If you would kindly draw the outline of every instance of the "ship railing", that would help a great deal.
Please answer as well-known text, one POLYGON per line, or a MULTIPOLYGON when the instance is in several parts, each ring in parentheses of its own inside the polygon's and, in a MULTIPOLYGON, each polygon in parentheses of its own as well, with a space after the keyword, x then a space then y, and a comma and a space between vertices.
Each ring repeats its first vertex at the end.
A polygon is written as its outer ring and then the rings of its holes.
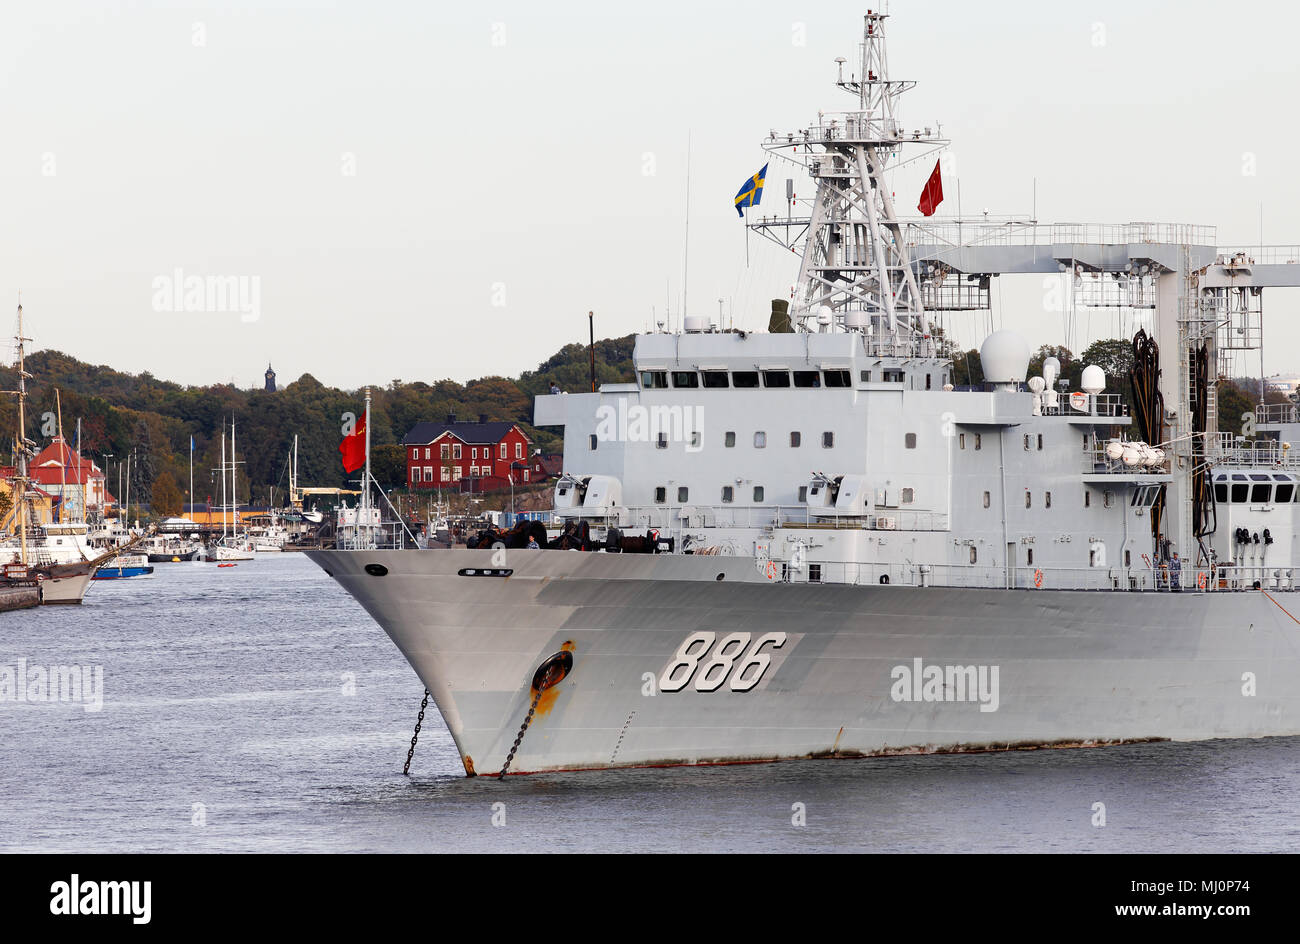
POLYGON ((1300 406, 1290 403, 1258 404, 1255 410, 1257 424, 1291 424, 1300 423, 1300 406))
POLYGON ((377 550, 410 548, 414 545, 400 522, 386 522, 381 525, 366 527, 344 526, 338 529, 335 541, 336 548, 340 550, 377 550))
POLYGON ((1070 402, 1070 393, 1058 393, 1056 406, 1043 406, 1043 415, 1089 416, 1112 417, 1125 417, 1130 415, 1123 396, 1118 394, 1097 394, 1093 395, 1083 394, 1086 399, 1084 409, 1076 409, 1070 402))
POLYGON ((1094 567, 1074 568, 1018 566, 1010 569, 996 565, 829 562, 806 562, 799 566, 780 561, 779 580, 792 583, 810 583, 992 589, 1203 593, 1260 590, 1289 592, 1297 589, 1297 576, 1293 568, 1226 565, 1172 568, 1167 564, 1137 567, 1094 567))
POLYGON ((904 221, 906 228, 905 240, 909 246, 1014 246, 1076 244, 1097 245, 1160 244, 1217 246, 1216 227, 1190 224, 1139 222, 1124 224, 1061 223, 1041 224, 1029 220, 985 221, 931 220, 924 218, 909 218, 904 221))
POLYGON ((1219 249, 1219 255, 1227 260, 1238 255, 1244 255, 1246 264, 1286 265, 1291 264, 1300 265, 1300 245, 1276 245, 1274 246, 1257 246, 1247 249, 1239 247, 1228 249, 1219 249))
POLYGON ((761 529, 771 527, 784 527, 838 530, 937 531, 949 530, 948 513, 906 509, 895 506, 873 509, 868 515, 815 515, 807 504, 736 505, 728 504, 694 505, 626 505, 628 525, 622 526, 623 530, 653 528, 659 529, 665 536, 699 528, 761 529))
POLYGON ((1234 439, 1231 434, 1221 433, 1211 444, 1206 457, 1212 467, 1235 468, 1269 468, 1277 470, 1300 470, 1300 450, 1289 448, 1290 444, 1269 440, 1259 440, 1252 442, 1241 439, 1234 439))

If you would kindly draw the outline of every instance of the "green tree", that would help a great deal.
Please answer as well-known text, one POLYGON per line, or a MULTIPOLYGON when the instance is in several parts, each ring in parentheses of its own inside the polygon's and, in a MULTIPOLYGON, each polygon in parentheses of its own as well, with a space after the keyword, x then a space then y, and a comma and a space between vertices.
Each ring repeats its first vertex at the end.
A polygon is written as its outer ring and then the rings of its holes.
POLYGON ((152 511, 158 514, 170 516, 176 516, 181 513, 183 500, 183 496, 170 473, 164 473, 159 475, 152 484, 152 500, 150 506, 152 511))

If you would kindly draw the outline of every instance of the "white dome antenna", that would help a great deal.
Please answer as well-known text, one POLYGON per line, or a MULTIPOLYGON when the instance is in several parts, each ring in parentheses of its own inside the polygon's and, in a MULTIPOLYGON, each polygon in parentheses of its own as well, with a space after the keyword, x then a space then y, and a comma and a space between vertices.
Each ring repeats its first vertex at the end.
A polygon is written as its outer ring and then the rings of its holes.
POLYGON ((985 380, 1004 389, 1015 389, 1016 385, 1025 381, 1030 355, 1028 343, 1019 333, 1009 330, 1000 330, 988 335, 979 352, 985 380))

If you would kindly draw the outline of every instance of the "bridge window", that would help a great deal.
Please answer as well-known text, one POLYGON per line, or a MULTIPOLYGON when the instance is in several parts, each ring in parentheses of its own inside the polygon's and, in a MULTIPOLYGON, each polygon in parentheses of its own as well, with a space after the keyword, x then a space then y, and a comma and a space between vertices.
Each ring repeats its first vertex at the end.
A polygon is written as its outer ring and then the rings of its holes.
POLYGON ((1259 504, 1269 502, 1272 490, 1272 486, 1267 484, 1255 484, 1251 486, 1251 503, 1259 504))
POLYGON ((1214 497, 1217 504, 1224 504, 1228 503, 1228 487, 1226 482, 1216 482, 1214 486, 1214 497))
POLYGON ((963 450, 966 448, 965 433, 958 434, 959 444, 959 449, 963 450))
POLYGON ((834 444, 834 432, 827 431, 822 433, 822 442, 823 448, 833 448, 834 444))
POLYGON ((1051 508, 1052 503, 1052 499, 1051 492, 1047 491, 1045 494, 1045 508, 1051 508))
POLYGON ((684 503, 688 501, 689 495, 689 488, 685 486, 679 486, 677 492, 677 501, 680 503, 684 503))
POLYGON ((991 493, 987 490, 983 492, 983 507, 987 509, 991 504, 991 493))
POLYGON ((1231 499, 1232 503, 1242 504, 1247 502, 1249 489, 1248 484, 1234 482, 1231 486, 1231 499))
POLYGON ((798 388, 810 388, 821 387, 819 371, 810 371, 794 371, 794 386, 798 388))
POLYGON ((910 487, 906 487, 902 489, 902 495, 901 500, 903 504, 910 504, 914 502, 914 489, 910 487))
POLYGON ((914 432, 905 433, 905 448, 910 449, 916 449, 917 438, 914 432))
POLYGON ((734 490, 733 486, 722 486, 721 501, 724 503, 732 503, 734 495, 734 490))
POLYGON ((668 386, 667 371, 652 371, 648 370, 641 372, 642 386, 645 389, 666 389, 668 386))
POLYGON ((871 370, 862 370, 860 373, 860 378, 862 383, 867 383, 871 382, 871 370))
POLYGON ((597 449, 597 434, 591 434, 589 438, 589 448, 593 451, 597 449))
POLYGON ((765 448, 766 444, 766 435, 764 431, 756 431, 754 434, 754 448, 759 448, 757 449, 765 448))
POLYGON ((727 431, 724 435, 724 447, 731 448, 735 446, 736 439, 736 435, 734 431, 727 431))
POLYGON ((1090 507, 1090 491, 1085 488, 1084 493, 1084 507, 1086 508, 1090 507))
POLYGON ((1027 553, 1026 560, 1027 566, 1033 566, 1034 562, 1034 552, 1033 548, 1028 548, 1027 553))
POLYGON ((981 450, 981 434, 976 433, 978 434, 974 434, 974 450, 981 450))
POLYGON ((672 374, 672 383, 674 388, 698 388, 699 384, 699 379, 697 374, 693 371, 674 371, 672 374))
POLYGON ((977 551, 976 547, 972 545, 969 549, 969 560, 971 564, 977 564, 977 551))
POLYGON ((797 431, 792 431, 790 434, 790 446, 793 448, 798 448, 801 444, 801 433, 797 431))
POLYGON ((1037 450, 1042 452, 1043 448, 1043 436, 1041 433, 1037 435, 1037 450))
POLYGON ((1277 504, 1289 503, 1293 500, 1294 488, 1294 484, 1289 483, 1277 484, 1274 499, 1277 504))
POLYGON ((849 370, 845 369, 831 369, 823 372, 824 376, 825 386, 829 388, 848 388, 851 384, 851 375, 849 370))
POLYGON ((762 503, 764 500, 765 491, 763 486, 754 486, 753 491, 753 503, 762 503))
POLYGON ((701 374, 704 388, 714 389, 725 388, 729 387, 727 371, 721 370, 703 370, 701 374))
POLYGON ((802 503, 802 502, 806 502, 807 498, 808 487, 805 485, 799 487, 798 494, 798 501, 802 503))
POLYGON ((769 388, 788 388, 790 385, 790 376, 788 371, 784 370, 765 370, 762 372, 763 378, 763 386, 769 388))
POLYGON ((1031 507, 1032 501, 1032 494, 1028 488, 1025 492, 1025 506, 1027 509, 1031 507))
POLYGON ((654 493, 654 502, 661 504, 666 502, 666 487, 660 486, 655 488, 654 493))
POLYGON ((757 371, 734 371, 732 374, 732 383, 735 388, 743 388, 748 389, 759 387, 759 375, 757 371))

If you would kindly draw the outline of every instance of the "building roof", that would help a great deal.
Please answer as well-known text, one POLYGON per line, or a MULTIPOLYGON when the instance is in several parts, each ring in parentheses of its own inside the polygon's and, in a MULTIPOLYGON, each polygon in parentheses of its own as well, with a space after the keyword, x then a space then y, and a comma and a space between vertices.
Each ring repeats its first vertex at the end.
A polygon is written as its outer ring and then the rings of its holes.
POLYGON ((48 485, 60 484, 63 480, 69 484, 82 485, 86 479, 103 479, 104 475, 92 459, 79 455, 66 444, 62 438, 57 436, 32 459, 29 468, 29 476, 33 481, 48 485))
POLYGON ((450 433, 462 442, 475 445, 499 443, 518 424, 510 422, 486 422, 482 423, 466 422, 444 423, 424 422, 418 424, 410 430, 402 440, 402 445, 428 445, 446 433, 450 433))

